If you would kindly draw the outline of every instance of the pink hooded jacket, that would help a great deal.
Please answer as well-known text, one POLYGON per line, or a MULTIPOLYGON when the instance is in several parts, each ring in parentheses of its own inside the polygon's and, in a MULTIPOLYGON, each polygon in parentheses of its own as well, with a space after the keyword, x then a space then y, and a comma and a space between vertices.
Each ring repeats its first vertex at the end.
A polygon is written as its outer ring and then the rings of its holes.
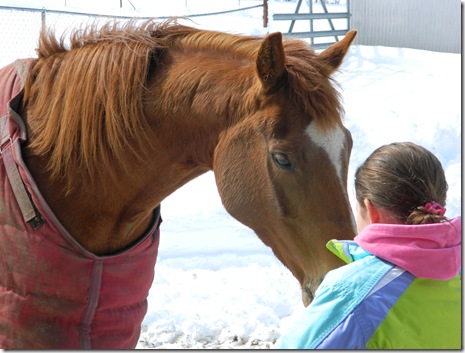
POLYGON ((370 224, 358 235, 354 238, 355 242, 370 253, 405 269, 417 277, 444 280, 451 279, 457 275, 461 267, 461 216, 443 223, 419 225, 414 226, 394 224, 370 224))

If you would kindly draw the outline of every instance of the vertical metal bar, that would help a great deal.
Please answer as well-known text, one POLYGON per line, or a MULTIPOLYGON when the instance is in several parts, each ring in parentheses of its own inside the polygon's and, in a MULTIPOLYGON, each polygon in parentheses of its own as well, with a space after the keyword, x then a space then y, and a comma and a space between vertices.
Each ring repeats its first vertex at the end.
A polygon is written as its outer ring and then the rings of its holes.
POLYGON ((41 21, 42 31, 45 31, 46 27, 46 12, 45 8, 42 8, 41 15, 41 21))
POLYGON ((268 27, 268 0, 263 0, 263 27, 266 28, 268 27))
POLYGON ((351 17, 350 4, 350 0, 346 0, 347 17, 347 29, 351 30, 351 17))
MULTIPOLYGON (((309 14, 312 14, 313 12, 313 5, 312 0, 308 0, 307 2, 309 6, 309 14)), ((310 32, 313 33, 313 18, 311 18, 310 21, 310 32)), ((314 38, 313 35, 310 39, 312 46, 314 43, 314 38)), ((324 0, 320 0, 322 4, 324 0)))

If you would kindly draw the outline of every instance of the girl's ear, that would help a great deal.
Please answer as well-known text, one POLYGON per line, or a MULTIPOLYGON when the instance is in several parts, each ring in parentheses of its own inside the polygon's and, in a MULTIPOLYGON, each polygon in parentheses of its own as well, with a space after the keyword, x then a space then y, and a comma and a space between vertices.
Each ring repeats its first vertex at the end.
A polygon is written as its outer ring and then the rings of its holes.
POLYGON ((368 215, 371 223, 380 223, 381 217, 380 212, 378 209, 369 199, 365 198, 364 201, 365 208, 367 209, 368 215))

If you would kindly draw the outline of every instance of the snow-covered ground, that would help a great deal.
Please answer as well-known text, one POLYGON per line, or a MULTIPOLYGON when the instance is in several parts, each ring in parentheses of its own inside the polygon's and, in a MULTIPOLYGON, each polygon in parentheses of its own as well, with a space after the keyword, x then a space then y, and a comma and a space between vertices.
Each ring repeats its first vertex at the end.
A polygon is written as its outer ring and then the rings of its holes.
MULTIPOLYGON (((148 300, 149 304, 138 348, 269 348, 303 308, 299 286, 288 270, 276 260, 271 251, 259 241, 252 231, 231 218, 222 207, 211 171, 191 182, 167 198, 162 204, 163 223, 161 227, 161 240, 155 278, 148 300)), ((449 184, 447 215, 452 218, 461 215, 461 55, 401 48, 353 46, 336 77, 340 84, 346 112, 344 119, 346 125, 352 133, 354 142, 348 179, 350 198, 355 211, 353 180, 355 170, 377 146, 396 141, 412 141, 433 151, 443 164, 449 184)), ((188 14, 221 10, 205 0, 167 1, 156 15, 155 5, 145 8, 140 0, 131 0, 138 12, 153 16, 188 14), (166 6, 172 6, 174 13, 166 6)), ((230 21, 208 17, 196 19, 197 26, 248 34, 266 33, 259 20, 246 17, 231 16, 230 21)), ((0 6, 8 4, 47 7, 53 1, 0 0, 0 6)), ((94 10, 90 5, 96 1, 66 0, 67 8, 94 10)), ((223 0, 230 3, 229 8, 250 6, 262 2, 253 0, 223 0)), ((270 4, 276 7, 287 7, 287 12, 294 12, 296 3, 276 0, 270 4)), ((19 56, 34 52, 32 45, 17 41, 19 56)), ((119 1, 111 0, 111 11, 118 12, 119 1)), ((2 54, 0 61, 1 66, 12 60, 2 54)), ((125 11, 131 13, 129 2, 124 0, 125 11)), ((271 24, 271 30, 280 29, 277 24, 271 24)), ((0 33, 0 43, 7 41, 0 33)))

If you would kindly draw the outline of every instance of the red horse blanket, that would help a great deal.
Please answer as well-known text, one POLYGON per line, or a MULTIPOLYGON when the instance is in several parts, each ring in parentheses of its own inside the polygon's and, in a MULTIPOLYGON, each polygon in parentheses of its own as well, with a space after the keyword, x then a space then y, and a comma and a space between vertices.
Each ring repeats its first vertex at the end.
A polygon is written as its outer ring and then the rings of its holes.
POLYGON ((138 342, 141 324, 147 309, 146 299, 154 277, 154 270, 159 244, 159 207, 155 211, 152 225, 138 243, 120 253, 110 256, 96 256, 81 247, 60 223, 43 198, 21 156, 21 145, 26 139, 25 125, 17 112, 22 96, 22 75, 27 69, 28 61, 18 61, 0 70, 0 277, 0 348, 23 349, 53 348, 58 349, 109 349, 134 348, 138 342))

